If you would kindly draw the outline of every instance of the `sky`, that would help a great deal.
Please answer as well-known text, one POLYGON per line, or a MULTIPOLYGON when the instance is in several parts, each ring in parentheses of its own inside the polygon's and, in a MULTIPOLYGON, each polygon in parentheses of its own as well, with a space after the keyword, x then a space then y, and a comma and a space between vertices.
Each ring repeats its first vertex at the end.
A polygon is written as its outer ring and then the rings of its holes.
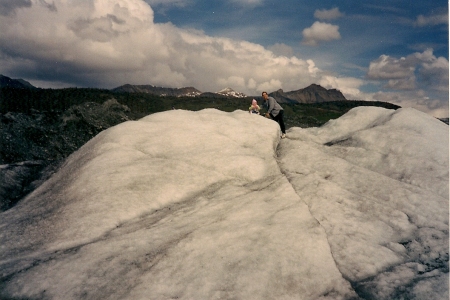
POLYGON ((359 107, 319 128, 289 128, 286 139, 281 139, 277 122, 239 110, 229 113, 213 109, 194 111, 174 110, 153 114, 137 121, 129 121, 103 131, 70 156, 60 170, 14 207, 0 214, 0 298, 13 299, 342 299, 390 299, 449 299, 448 253, 449 205, 449 126, 431 116, 411 108, 392 110, 376 107, 359 107))
POLYGON ((199 0, 1 0, 0 5, 0 72, 5 76, 24 79, 39 87, 54 88, 70 86, 112 88, 125 84, 148 84, 167 87, 193 86, 203 92, 216 92, 226 87, 251 95, 260 95, 262 91, 289 91, 301 89, 313 83, 340 90, 349 99, 386 101, 406 107, 413 107, 437 117, 448 117, 449 50, 448 45, 448 1, 423 1, 393 0, 387 1, 319 1, 225 0, 221 1, 199 0))

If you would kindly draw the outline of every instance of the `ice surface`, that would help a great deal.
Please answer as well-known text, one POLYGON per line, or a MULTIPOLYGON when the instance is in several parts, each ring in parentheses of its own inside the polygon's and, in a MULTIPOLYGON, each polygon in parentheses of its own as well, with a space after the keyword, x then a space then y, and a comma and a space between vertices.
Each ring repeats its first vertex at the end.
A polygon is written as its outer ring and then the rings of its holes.
POLYGON ((47 299, 231 299, 326 299, 375 298, 448 299, 448 125, 412 109, 389 110, 365 107, 355 109, 320 128, 290 128, 287 139, 279 140, 279 126, 273 121, 241 111, 230 113, 209 109, 196 112, 177 110, 154 114, 137 121, 126 122, 102 132, 70 157, 62 168, 42 186, 13 208, 0 214, 0 297, 47 299))

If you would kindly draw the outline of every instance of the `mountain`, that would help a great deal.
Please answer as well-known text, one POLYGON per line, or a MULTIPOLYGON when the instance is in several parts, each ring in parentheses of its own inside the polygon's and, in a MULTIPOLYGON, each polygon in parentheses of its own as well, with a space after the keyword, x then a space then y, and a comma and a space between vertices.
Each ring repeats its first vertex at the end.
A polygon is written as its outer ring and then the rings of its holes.
POLYGON ((319 85, 315 84, 311 84, 311 85, 305 88, 289 92, 285 92, 281 89, 278 90, 269 94, 271 96, 281 103, 317 103, 333 101, 341 101, 346 100, 343 94, 339 91, 335 89, 326 89, 319 85))
POLYGON ((129 93, 146 93, 161 96, 169 96, 182 97, 187 96, 194 97, 199 95, 202 93, 194 87, 172 88, 162 87, 158 87, 151 85, 134 85, 126 84, 115 88, 111 90, 114 92, 129 93))
POLYGON ((199 97, 204 98, 220 99, 224 100, 228 98, 228 96, 224 94, 221 94, 213 92, 204 92, 200 94, 199 97))
POLYGON ((449 118, 439 118, 439 120, 443 122, 448 125, 449 125, 449 118))
POLYGON ((389 110, 377 107, 358 107, 318 128, 290 128, 286 139, 280 140, 278 123, 240 110, 228 113, 214 109, 196 111, 170 110, 118 125, 101 132, 70 156, 57 172, 13 208, 0 213, 0 290, 0 299, 328 299, 448 299, 449 284, 448 249, 449 127, 437 119, 412 109, 389 110))
POLYGON ((243 98, 247 97, 246 95, 240 92, 237 92, 235 91, 231 88, 228 87, 223 89, 218 92, 217 93, 217 94, 222 95, 229 97, 243 98))
POLYGON ((134 85, 127 84, 120 86, 113 89, 110 91, 121 93, 146 93, 154 95, 162 96, 189 97, 194 97, 199 96, 209 98, 223 98, 230 97, 243 98, 247 96, 243 93, 237 92, 230 88, 225 88, 220 91, 215 93, 211 92, 207 92, 203 93, 195 88, 193 87, 176 88, 158 87, 151 85, 134 85))
POLYGON ((6 76, 0 74, 0 88, 5 87, 15 88, 28 89, 37 89, 33 85, 26 81, 22 79, 12 79, 6 76))

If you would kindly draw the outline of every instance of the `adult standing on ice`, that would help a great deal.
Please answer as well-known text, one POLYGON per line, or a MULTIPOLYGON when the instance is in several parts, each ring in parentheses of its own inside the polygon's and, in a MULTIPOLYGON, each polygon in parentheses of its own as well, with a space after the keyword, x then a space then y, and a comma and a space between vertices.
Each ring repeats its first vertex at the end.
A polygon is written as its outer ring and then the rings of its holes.
POLYGON ((267 92, 263 91, 265 92, 262 92, 262 96, 265 102, 265 105, 267 110, 266 117, 269 117, 280 125, 280 128, 282 133, 281 138, 285 138, 285 127, 283 118, 284 114, 284 110, 283 109, 277 102, 273 97, 268 96, 267 92))

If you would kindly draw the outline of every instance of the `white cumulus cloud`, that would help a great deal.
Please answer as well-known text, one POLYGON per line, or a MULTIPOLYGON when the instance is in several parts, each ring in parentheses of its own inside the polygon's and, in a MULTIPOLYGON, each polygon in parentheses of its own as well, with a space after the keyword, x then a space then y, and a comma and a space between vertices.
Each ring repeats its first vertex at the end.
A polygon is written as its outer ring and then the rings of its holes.
POLYGON ((236 90, 248 94, 260 94, 261 89, 274 90, 279 88, 294 90, 316 81, 321 72, 312 61, 286 56, 291 50, 288 46, 278 45, 271 51, 257 44, 249 42, 209 36, 200 31, 178 28, 171 23, 161 24, 154 23, 154 14, 152 8, 143 0, 90 0, 79 2, 56 0, 51 3, 55 9, 49 9, 47 1, 33 0, 30 7, 17 10, 15 14, 0 15, 0 66, 2 73, 12 76, 20 72, 31 75, 27 79, 33 83, 33 79, 48 87, 69 85, 113 88, 126 83, 135 84, 151 84, 173 87, 194 86, 203 91, 218 91, 227 85, 236 90))
POLYGON ((317 46, 320 42, 324 42, 333 40, 337 40, 341 38, 339 31, 339 26, 317 21, 316 20, 311 27, 304 29, 302 33, 303 37, 302 44, 310 46, 317 46))
POLYGON ((327 75, 322 76, 319 82, 320 85, 328 89, 333 88, 337 89, 342 92, 347 99, 352 99, 357 100, 366 99, 365 95, 361 94, 360 88, 364 83, 364 81, 360 79, 356 78, 348 77, 338 77, 327 75))
POLYGON ((449 64, 447 59, 443 57, 436 57, 433 53, 433 49, 429 49, 421 53, 417 52, 404 57, 397 58, 386 55, 382 55, 376 60, 371 62, 369 68, 367 75, 369 79, 380 80, 387 80, 387 87, 399 90, 406 90, 415 89, 418 84, 433 88, 437 90, 448 91, 448 80, 449 64))
POLYGON ((367 74, 367 78, 383 86, 387 91, 381 91, 371 95, 370 99, 394 103, 404 107, 413 107, 438 117, 444 117, 448 116, 449 68, 449 63, 447 59, 443 57, 436 57, 433 53, 433 49, 428 49, 423 52, 419 52, 413 53, 405 57, 397 58, 386 55, 382 55, 376 60, 371 62, 367 74))
POLYGON ((292 47, 282 43, 277 43, 267 48, 275 54, 284 56, 289 57, 293 56, 294 51, 293 51, 292 47))

